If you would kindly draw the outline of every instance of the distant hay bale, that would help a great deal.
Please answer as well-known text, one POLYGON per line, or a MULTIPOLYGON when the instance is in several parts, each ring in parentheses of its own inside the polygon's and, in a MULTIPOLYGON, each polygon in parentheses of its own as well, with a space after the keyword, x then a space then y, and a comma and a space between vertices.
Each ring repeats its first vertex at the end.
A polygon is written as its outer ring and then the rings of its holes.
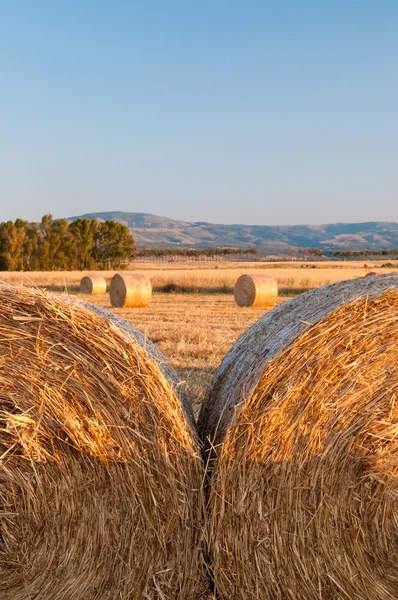
POLYGON ((105 279, 103 276, 94 274, 95 275, 86 276, 81 279, 80 286, 80 292, 84 294, 89 294, 94 295, 105 294, 107 288, 105 279))
POLYGON ((146 307, 150 302, 152 294, 152 289, 150 280, 144 274, 115 274, 111 281, 110 288, 110 298, 112 307, 118 307, 135 308, 146 307))
POLYGON ((264 274, 254 274, 252 275, 243 275, 239 277, 235 284, 234 291, 234 298, 239 307, 256 307, 275 306, 278 294, 278 286, 276 280, 271 276, 264 274))
POLYGON ((349 598, 361 600, 390 600, 398 597, 398 578, 396 572, 398 553, 397 511, 398 507, 398 275, 365 278, 334 284, 302 295, 268 313, 241 337, 226 357, 217 372, 199 418, 200 436, 216 447, 211 464, 206 532, 209 556, 221 600, 245 600, 249 598, 303 600, 333 600, 349 598))
POLYGON ((186 412, 175 388, 175 376, 148 341, 144 349, 140 344, 143 336, 127 323, 81 301, 33 290, 0 284, 0 299, 0 596, 2 600, 31 599, 50 600, 146 599, 202 600, 204 595, 199 565, 203 470, 190 412, 186 412))

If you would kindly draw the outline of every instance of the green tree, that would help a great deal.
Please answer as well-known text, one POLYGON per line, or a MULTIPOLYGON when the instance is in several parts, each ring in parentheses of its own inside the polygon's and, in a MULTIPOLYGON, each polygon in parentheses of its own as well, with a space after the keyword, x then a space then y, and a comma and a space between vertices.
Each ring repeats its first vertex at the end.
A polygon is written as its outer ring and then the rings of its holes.
POLYGON ((25 229, 25 235, 23 249, 23 269, 27 271, 33 271, 41 269, 39 253, 39 229, 36 223, 28 223, 25 229))
POLYGON ((19 219, 14 223, 11 221, 4 222, 0 224, 0 270, 19 270, 23 269, 23 248, 25 233, 24 222, 19 219))
POLYGON ((98 235, 99 226, 98 219, 78 218, 69 225, 69 230, 72 235, 74 240, 77 268, 81 270, 91 269, 95 267, 95 261, 96 239, 98 235))
POLYGON ((317 256, 319 257, 323 255, 322 249, 315 248, 311 248, 309 249, 308 250, 308 254, 313 256, 317 256))
POLYGON ((10 256, 9 252, 10 244, 9 240, 10 236, 9 225, 10 222, 2 222, 0 225, 0 270, 5 271, 9 270, 10 264, 10 256))
POLYGON ((49 259, 51 270, 72 270, 76 268, 76 245, 72 234, 69 230, 69 224, 67 220, 61 219, 52 223, 49 232, 49 259))
POLYGON ((0 223, 0 270, 63 270, 101 268, 121 269, 126 267, 136 254, 135 242, 127 227, 117 222, 107 221, 99 224, 97 220, 79 219, 70 224, 64 219, 54 221, 52 215, 48 214, 43 216, 39 224, 31 223, 18 219, 14 223, 10 221, 0 223))
POLYGON ((39 268, 39 270, 44 270, 46 271, 51 270, 50 241, 50 234, 51 226, 53 222, 53 218, 51 214, 48 214, 43 216, 39 225, 38 230, 39 234, 38 239, 37 253, 39 268))
POLYGON ((136 253, 135 242, 129 231, 128 227, 120 223, 113 221, 107 221, 100 223, 96 237, 96 242, 95 255, 99 268, 106 269, 120 269, 127 268, 128 264, 135 257, 136 253))

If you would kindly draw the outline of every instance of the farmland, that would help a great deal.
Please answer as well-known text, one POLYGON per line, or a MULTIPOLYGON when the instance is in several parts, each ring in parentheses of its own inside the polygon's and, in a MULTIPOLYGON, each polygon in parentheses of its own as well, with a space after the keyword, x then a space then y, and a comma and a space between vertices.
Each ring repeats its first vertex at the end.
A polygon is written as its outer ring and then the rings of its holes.
MULTIPOLYGON (((135 265, 134 270, 145 273, 151 280, 155 292, 149 307, 137 309, 112 309, 116 313, 129 321, 154 342, 177 371, 181 379, 185 381, 197 413, 212 375, 225 354, 238 337, 268 309, 260 308, 240 308, 236 306, 232 294, 234 282, 242 273, 268 273, 277 279, 282 294, 277 302, 282 302, 303 291, 333 282, 362 276, 372 271, 387 272, 398 272, 398 268, 381 268, 382 262, 372 261, 367 268, 362 262, 306 263, 221 263, 217 266, 206 264, 196 266, 192 264, 182 265, 147 265, 142 269, 135 265)), ((79 283, 85 273, 77 272, 35 272, 31 273, 3 272, 1 279, 10 283, 30 285, 77 294, 79 283)), ((100 306, 111 308, 108 295, 84 297, 100 306)), ((114 273, 102 272, 108 282, 114 273)))
MULTIPOLYGON (((154 342, 177 372, 180 378, 185 383, 196 417, 214 373, 224 356, 239 336, 267 311, 263 308, 240 308, 235 304, 232 292, 234 282, 242 273, 262 273, 272 275, 277 279, 281 293, 277 301, 279 305, 304 291, 337 281, 360 277, 375 271, 381 273, 398 272, 398 267, 387 267, 374 261, 365 268, 363 263, 343 263, 291 263, 287 264, 247 263, 208 265, 165 265, 161 270, 155 265, 146 265, 146 269, 134 269, 134 272, 144 272, 151 280, 155 290, 150 305, 145 308, 110 308, 109 294, 85 295, 79 293, 79 282, 88 272, 3 272, 1 279, 9 283, 46 288, 55 292, 67 292, 106 308, 130 322, 154 342)), ((99 272, 105 277, 108 285, 114 272, 99 272)), ((202 600, 216 600, 210 593, 202 600)), ((250 522, 255 522, 255 517, 250 517, 250 522)), ((355 366, 355 361, 348 365, 355 366)))
MULTIPOLYGON (((235 262, 205 263, 151 264, 131 263, 129 272, 138 272, 146 274, 151 280, 155 292, 160 291, 166 286, 173 285, 189 292, 231 292, 235 281, 242 273, 267 273, 276 278, 279 286, 285 294, 290 295, 296 292, 347 279, 364 276, 371 271, 376 271, 385 273, 398 271, 398 260, 388 264, 383 260, 366 262, 360 261, 298 262, 235 262)), ((0 278, 11 283, 21 283, 43 287, 69 288, 72 292, 77 291, 81 278, 89 272, 79 271, 14 272, 4 271, 0 278)), ((100 271, 109 282, 115 271, 100 271)))

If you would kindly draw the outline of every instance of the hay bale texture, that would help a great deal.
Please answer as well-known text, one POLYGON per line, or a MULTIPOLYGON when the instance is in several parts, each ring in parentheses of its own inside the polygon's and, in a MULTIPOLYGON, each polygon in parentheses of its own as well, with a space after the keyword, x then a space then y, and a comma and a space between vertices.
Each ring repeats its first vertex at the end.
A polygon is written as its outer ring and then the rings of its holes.
POLYGON ((398 528, 397 524, 398 476, 398 279, 396 275, 365 278, 331 285, 300 296, 268 313, 241 337, 226 357, 216 375, 200 416, 199 425, 202 437, 218 445, 209 485, 207 540, 215 581, 222 600, 272 599, 307 600, 391 600, 398 597, 398 528))
POLYGON ((119 308, 142 308, 147 306, 150 302, 152 294, 152 289, 150 280, 144 274, 115 274, 111 281, 110 288, 110 298, 112 307, 119 308))
POLYGON ((185 409, 175 390, 176 377, 148 341, 142 348, 142 336, 120 319, 108 317, 106 311, 68 298, 1 284, 0 292, 0 599, 5 600, 70 600, 143 600, 203 598, 199 551, 202 502, 201 495, 202 467, 191 415, 185 409))
POLYGON ((239 277, 235 284, 234 291, 234 298, 239 307, 258 307, 275 306, 278 295, 278 286, 276 280, 271 276, 264 274, 254 274, 252 275, 243 275, 239 277))
POLYGON ((95 274, 93 275, 83 277, 80 283, 80 292, 84 294, 96 295, 105 294, 107 289, 105 277, 95 274))

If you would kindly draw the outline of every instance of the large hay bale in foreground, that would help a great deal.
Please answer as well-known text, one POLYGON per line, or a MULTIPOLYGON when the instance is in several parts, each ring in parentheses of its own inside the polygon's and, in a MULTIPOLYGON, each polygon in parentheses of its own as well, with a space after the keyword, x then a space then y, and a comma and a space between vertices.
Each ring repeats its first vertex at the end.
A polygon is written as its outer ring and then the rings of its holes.
POLYGON ((227 356, 217 373, 200 418, 201 434, 212 438, 214 444, 222 443, 212 464, 209 493, 207 535, 209 552, 216 584, 223 600, 271 599, 308 600, 356 599, 361 600, 391 600, 398 597, 398 529, 397 525, 398 493, 398 276, 371 277, 332 285, 306 294, 268 313, 241 338, 227 356))
POLYGON ((80 292, 84 294, 96 295, 105 294, 107 289, 105 277, 95 274, 93 275, 83 277, 80 283, 80 292))
POLYGON ((144 274, 115 274, 111 281, 110 288, 110 298, 112 307, 123 308, 121 307, 132 308, 140 308, 148 306, 150 302, 152 294, 152 289, 150 280, 144 274))
POLYGON ((174 389, 174 378, 169 379, 158 352, 152 351, 155 360, 135 340, 135 329, 117 319, 108 319, 105 312, 79 301, 35 291, 0 285, 0 599, 5 600, 27 599, 54 600, 143 600, 203 598, 199 562, 202 465, 190 415, 186 413, 174 389))
POLYGON ((278 295, 278 286, 276 280, 271 276, 264 274, 255 274, 253 275, 243 275, 239 277, 235 284, 234 291, 234 298, 239 307, 258 307, 275 306, 278 295))

